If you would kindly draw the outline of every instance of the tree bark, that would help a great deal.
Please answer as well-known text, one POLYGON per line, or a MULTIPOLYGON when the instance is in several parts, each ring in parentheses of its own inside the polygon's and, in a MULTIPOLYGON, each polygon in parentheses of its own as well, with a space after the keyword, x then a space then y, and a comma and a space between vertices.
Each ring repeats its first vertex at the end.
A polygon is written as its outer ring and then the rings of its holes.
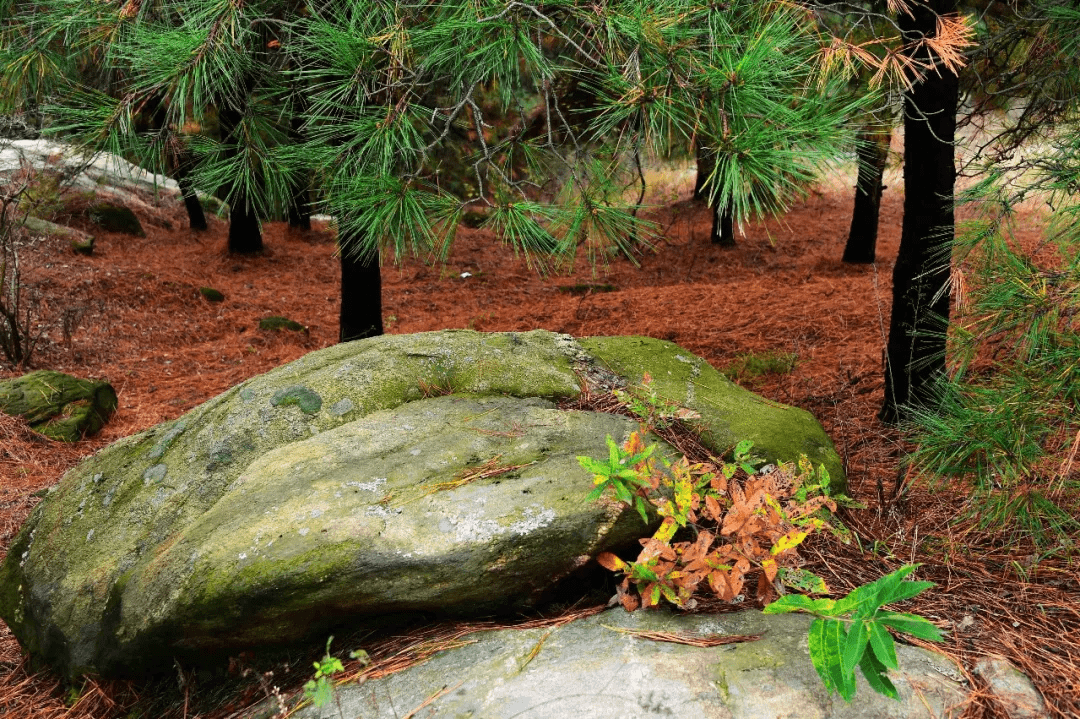
POLYGON ((341 265, 341 302, 339 320, 339 341, 343 342, 381 335, 384 333, 382 317, 381 288, 381 272, 378 252, 363 254, 350 251, 350 238, 339 237, 339 250, 341 265))
POLYGON ((189 150, 181 149, 180 141, 173 138, 172 131, 168 126, 167 107, 163 98, 157 98, 152 115, 153 130, 168 134, 169 150, 166 161, 172 176, 178 184, 188 217, 190 228, 197 231, 206 231, 208 227, 204 212, 190 179, 190 171, 192 160, 189 150))
POLYGON ((711 235, 711 240, 712 244, 728 247, 733 247, 737 245, 734 236, 734 229, 733 212, 730 207, 713 207, 713 219, 711 235))
POLYGON ((883 189, 883 176, 887 160, 891 133, 887 130, 868 130, 860 133, 856 150, 858 165, 858 175, 852 219, 848 238, 842 259, 845 263, 874 263, 879 224, 880 205, 883 189))
POLYGON ((695 146, 696 172, 696 176, 693 194, 693 199, 698 200, 707 201, 708 197, 705 191, 705 186, 708 179, 713 170, 714 165, 710 153, 699 146, 695 146))
MULTIPOLYGON (((925 78, 904 95, 904 170, 905 198, 901 242, 893 276, 893 299, 885 372, 885 399, 879 418, 886 423, 897 423, 910 418, 912 406, 934 406, 934 382, 945 371, 945 330, 949 319, 951 250, 954 233, 953 193, 956 173, 953 148, 958 97, 958 77, 941 65, 927 72, 925 78)), ((900 12, 899 27, 909 41, 935 34, 937 16, 957 11, 957 0, 931 0, 910 5, 913 17, 900 12)), ((917 55, 930 60, 930 51, 922 44, 917 55)))
POLYGON ((311 215, 310 206, 309 189, 306 184, 297 183, 292 189, 291 199, 289 205, 287 218, 289 227, 306 230, 311 230, 311 215))
MULTIPOLYGON (((236 254, 248 254, 261 252, 263 248, 261 230, 252 200, 242 188, 234 187, 227 197, 230 207, 230 224, 228 238, 228 252, 236 254)), ((238 142, 233 135, 241 124, 242 114, 236 109, 224 107, 218 111, 219 125, 222 141, 226 143, 238 142)), ((230 157, 235 156, 237 151, 231 148, 227 150, 230 157)))
MULTIPOLYGON (((735 246, 733 209, 729 206, 724 208, 713 207, 713 220, 711 234, 711 243, 727 247, 735 246)), ((697 170, 693 198, 711 204, 709 194, 706 189, 706 183, 714 168, 715 164, 712 153, 698 147, 695 150, 697 170)))
MULTIPOLYGON (((288 225, 293 228, 311 230, 310 178, 305 175, 294 182, 291 189, 290 198, 287 214, 288 225)), ((302 117, 294 116, 290 122, 290 138, 293 143, 300 144, 303 140, 303 134, 301 129, 303 122, 302 117)))
POLYGON ((188 170, 186 165, 187 159, 183 158, 172 173, 178 184, 189 220, 189 225, 192 230, 199 231, 207 231, 208 225, 203 208, 195 190, 190 181, 188 170))

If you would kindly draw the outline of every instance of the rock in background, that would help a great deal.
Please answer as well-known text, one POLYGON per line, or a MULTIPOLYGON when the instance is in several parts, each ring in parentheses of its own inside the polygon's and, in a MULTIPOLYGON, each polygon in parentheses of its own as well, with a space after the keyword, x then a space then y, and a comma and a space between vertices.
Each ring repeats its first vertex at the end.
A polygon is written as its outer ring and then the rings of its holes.
POLYGON ((0 382, 0 411, 24 418, 32 429, 53 439, 72 442, 99 431, 117 407, 117 396, 112 386, 107 382, 81 379, 57 371, 40 370, 23 376, 0 382))
MULTIPOLYGON (((114 155, 102 153, 88 159, 78 154, 69 146, 62 143, 41 139, 0 140, 0 176, 13 176, 27 168, 38 174, 48 186, 47 191, 57 195, 56 201, 63 205, 58 193, 81 200, 75 204, 86 204, 85 214, 93 224, 105 230, 145 236, 139 217, 156 225, 168 226, 169 222, 156 204, 156 197, 164 196, 174 199, 180 195, 176 182, 164 176, 150 173, 114 155)), ((92 248, 92 240, 85 232, 53 222, 54 201, 30 212, 40 215, 28 219, 27 228, 41 234, 63 237, 81 243, 84 255, 92 248)))

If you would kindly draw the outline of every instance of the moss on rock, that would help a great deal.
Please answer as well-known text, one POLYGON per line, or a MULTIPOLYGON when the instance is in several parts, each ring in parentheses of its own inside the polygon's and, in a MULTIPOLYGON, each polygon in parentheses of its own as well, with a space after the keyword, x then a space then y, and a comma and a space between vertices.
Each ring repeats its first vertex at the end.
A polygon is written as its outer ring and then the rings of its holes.
POLYGON ((702 441, 714 451, 722 454, 744 439, 753 440, 756 454, 772 462, 796 460, 803 453, 817 466, 824 465, 830 474, 833 493, 846 491, 847 486, 842 464, 831 440, 814 417, 804 410, 771 401, 736 385, 705 361, 671 342, 643 337, 595 337, 579 339, 579 343, 606 368, 633 384, 640 384, 646 371, 653 377, 653 387, 659 395, 677 404, 695 410, 702 418, 692 423, 702 434, 702 441))
POLYGON ((117 407, 117 395, 108 382, 80 379, 60 372, 41 370, 16 378, 0 382, 0 410, 10 415, 23 417, 31 428, 53 439, 70 442, 97 433, 117 407))
POLYGON ((136 215, 128 207, 108 202, 96 202, 88 208, 88 216, 92 222, 107 231, 117 232, 141 237, 145 237, 145 232, 136 215))
POLYGON ((279 330, 302 331, 306 328, 302 324, 293 320, 280 316, 270 316, 259 320, 259 326, 260 330, 275 331, 279 330))

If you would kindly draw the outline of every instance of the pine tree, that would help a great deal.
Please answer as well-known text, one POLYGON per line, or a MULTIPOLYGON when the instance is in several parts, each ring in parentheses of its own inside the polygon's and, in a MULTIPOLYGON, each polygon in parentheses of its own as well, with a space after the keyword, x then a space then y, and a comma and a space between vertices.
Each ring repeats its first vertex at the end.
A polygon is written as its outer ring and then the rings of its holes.
POLYGON ((599 7, 587 3, 503 4, 444 3, 422 10, 391 3, 374 8, 343 1, 322 6, 306 21, 296 56, 305 85, 313 88, 307 133, 316 140, 304 153, 322 161, 312 170, 329 179, 329 206, 348 240, 363 247, 363 255, 441 252, 452 239, 458 214, 468 204, 486 207, 487 225, 515 247, 536 256, 572 254, 582 243, 594 252, 627 251, 644 232, 625 196, 637 178, 630 169, 645 156, 666 154, 672 146, 706 143, 719 157, 709 183, 711 194, 741 219, 752 212, 780 209, 849 138, 843 119, 853 106, 832 77, 815 84, 811 75, 820 44, 811 15, 794 5, 744 1, 723 7, 692 3, 615 2, 599 7), (451 146, 465 144, 474 178, 472 195, 453 192, 437 173, 438 158, 463 153, 451 146), (564 108, 569 95, 587 107, 564 108))
MULTIPOLYGON (((1080 11, 1070 2, 1039 0, 1014 13, 991 14, 967 84, 977 108, 1012 110, 998 116, 1006 124, 973 152, 966 168, 983 179, 959 197, 974 218, 961 225, 956 244, 952 285, 956 299, 956 315, 949 334, 949 370, 936 385, 933 409, 917 408, 912 419, 917 450, 910 460, 919 468, 939 476, 972 481, 973 499, 969 507, 983 526, 1008 528, 1015 535, 1068 549, 1080 530, 1075 510, 1078 493, 1076 454, 1080 443, 1080 207, 1076 200, 1080 181, 1080 75, 1074 59, 1080 55, 1080 11), (1041 241, 1031 248, 1018 240, 1016 207, 1037 197, 1047 210, 1041 241)), ((1027 225, 1040 219, 1031 213, 1022 220, 1027 225)))

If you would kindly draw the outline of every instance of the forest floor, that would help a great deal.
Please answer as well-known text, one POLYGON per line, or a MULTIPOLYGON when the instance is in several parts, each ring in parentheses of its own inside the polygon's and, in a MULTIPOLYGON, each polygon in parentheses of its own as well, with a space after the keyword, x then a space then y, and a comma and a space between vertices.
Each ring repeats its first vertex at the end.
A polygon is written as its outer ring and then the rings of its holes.
MULTIPOLYGON (((904 448, 900 435, 875 419, 883 397, 882 359, 891 301, 891 267, 898 250, 903 198, 890 188, 884 195, 876 265, 850 266, 840 262, 851 213, 851 188, 838 185, 813 192, 781 219, 750 223, 733 249, 709 245, 710 213, 701 203, 683 200, 652 212, 661 237, 635 261, 615 259, 595 267, 582 259, 571 273, 540 275, 485 231, 463 228, 447 262, 411 258, 382 272, 386 332, 398 334, 452 328, 498 331, 550 330, 579 336, 638 334, 674 341, 769 399, 806 408, 825 425, 845 462, 852 495, 868 509, 847 511, 842 519, 862 541, 848 546, 823 537, 809 547, 810 565, 841 593, 913 560, 927 563, 918 575, 939 585, 904 607, 926 615, 950 634, 942 648, 960 661, 975 691, 964 717, 1006 717, 1004 710, 987 696, 985 680, 969 671, 983 655, 1004 655, 1032 677, 1056 717, 1080 717, 1080 572, 1058 559, 1038 562, 1034 548, 951 523, 966 503, 966 488, 933 486, 910 477, 899 464, 904 448), (795 359, 788 371, 755 373, 753 359, 771 354, 795 359)), ((140 238, 98 231, 93 256, 73 255, 64 240, 44 239, 23 250, 23 271, 44 297, 39 310, 50 325, 32 365, 110 381, 119 394, 119 410, 98 436, 70 445, 44 441, 10 418, 0 419, 0 558, 44 489, 82 458, 118 439, 179 415, 245 379, 337 341, 338 275, 333 234, 325 226, 298 232, 276 222, 265 227, 265 253, 247 258, 226 253, 227 224, 213 217, 206 233, 188 231, 181 204, 171 202, 140 238), (303 332, 259 330, 258 321, 277 314, 304 324, 303 332), (210 303, 198 293, 202 286, 220 290, 225 301, 210 303)), ((0 621, 0 713, 7 717, 112 717, 162 698, 170 716, 232 717, 257 692, 255 679, 215 705, 176 700, 177 683, 138 685, 120 682, 90 682, 74 694, 47 672, 31 673, 7 627, 0 621)), ((299 684, 312 664, 298 660, 299 684)), ((12 367, 0 367, 0 379, 18 374, 12 367)))

